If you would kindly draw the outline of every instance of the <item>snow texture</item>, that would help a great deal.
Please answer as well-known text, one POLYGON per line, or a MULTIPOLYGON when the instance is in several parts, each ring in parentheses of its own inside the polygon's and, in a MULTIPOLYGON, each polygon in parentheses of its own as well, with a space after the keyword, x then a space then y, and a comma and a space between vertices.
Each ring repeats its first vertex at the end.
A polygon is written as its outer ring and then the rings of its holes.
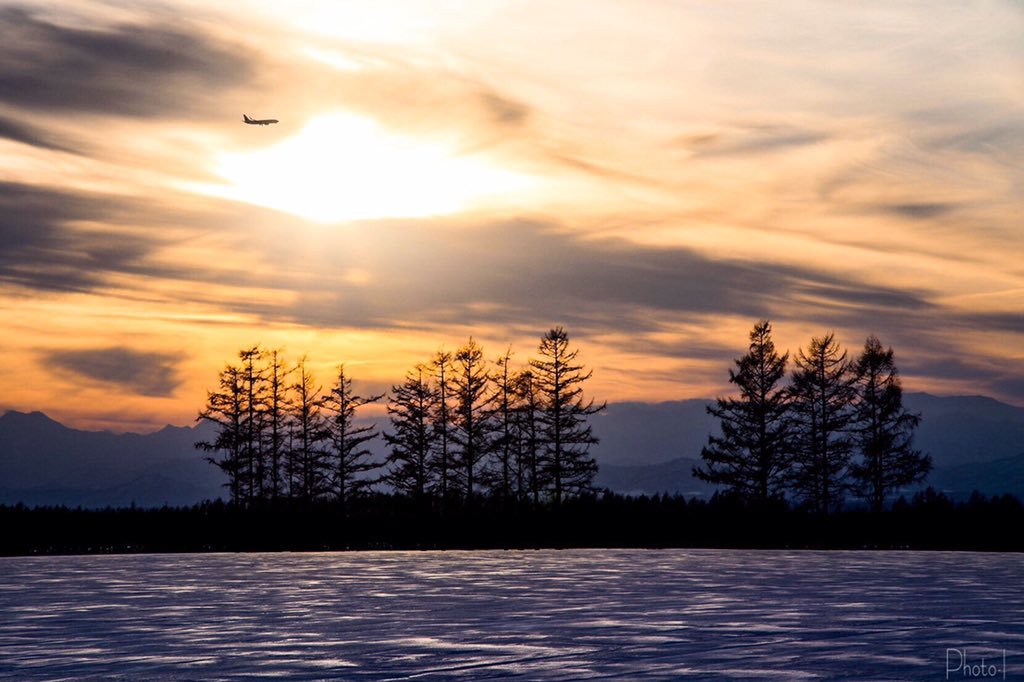
POLYGON ((968 663, 997 664, 1008 680, 1024 677, 1024 555, 926 552, 813 552, 688 550, 654 551, 573 550, 569 551, 403 552, 88 556, 0 558, 0 679, 249 679, 260 676, 307 680, 500 679, 707 679, 946 679, 947 649, 967 650, 968 663))

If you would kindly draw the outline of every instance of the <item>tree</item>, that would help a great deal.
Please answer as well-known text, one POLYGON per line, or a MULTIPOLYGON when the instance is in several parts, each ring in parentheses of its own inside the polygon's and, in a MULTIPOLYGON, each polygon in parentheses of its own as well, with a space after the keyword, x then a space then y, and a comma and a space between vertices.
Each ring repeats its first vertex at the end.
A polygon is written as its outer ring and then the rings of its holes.
POLYGON ((252 500, 265 497, 266 468, 263 447, 263 434, 264 422, 263 403, 265 396, 265 370, 257 365, 262 355, 262 349, 257 345, 238 352, 242 363, 241 372, 244 397, 244 412, 241 425, 243 440, 243 458, 245 465, 245 480, 247 487, 247 499, 252 500))
POLYGON ((535 505, 539 503, 541 491, 544 485, 540 463, 540 429, 538 416, 541 410, 540 397, 536 389, 533 372, 528 368, 515 375, 514 387, 517 398, 514 416, 517 474, 517 490, 520 497, 528 497, 535 505))
POLYGON ((931 468, 931 457, 912 447, 913 432, 920 422, 920 415, 908 412, 903 408, 901 383, 891 347, 886 350, 874 335, 867 337, 863 351, 854 365, 855 408, 854 429, 856 443, 862 460, 854 465, 852 472, 858 483, 858 493, 868 501, 874 511, 881 512, 887 494, 901 487, 923 480, 931 468))
POLYGON ((314 377, 306 368, 307 359, 304 355, 293 370, 298 374, 292 388, 293 399, 289 407, 288 431, 291 445, 288 452, 288 466, 289 492, 291 496, 308 502, 326 493, 329 473, 324 446, 328 434, 325 416, 322 411, 323 398, 320 388, 316 386, 314 377))
POLYGON ((392 387, 392 398, 387 408, 390 417, 391 433, 384 433, 384 439, 391 448, 387 457, 388 470, 383 479, 400 492, 409 495, 418 502, 422 502, 428 493, 431 482, 431 460, 434 448, 434 437, 431 419, 435 412, 438 399, 437 391, 430 385, 429 368, 418 364, 414 369, 406 374, 404 383, 392 387))
POLYGON ((516 484, 515 435, 515 421, 516 397, 514 372, 511 367, 512 349, 508 348, 505 353, 494 361, 495 372, 492 377, 495 403, 496 436, 493 444, 494 456, 494 468, 488 473, 491 491, 505 501, 513 499, 516 484))
POLYGON ((266 369, 267 377, 265 414, 266 430, 264 447, 269 460, 269 493, 271 498, 276 500, 283 491, 283 471, 284 465, 288 394, 287 378, 291 371, 287 366, 279 351, 275 349, 266 354, 268 365, 266 369))
POLYGON ((827 514, 842 505, 843 493, 849 488, 850 461, 853 449, 853 440, 849 432, 854 417, 852 407, 854 396, 852 367, 847 360, 847 354, 834 339, 834 334, 829 333, 822 337, 814 337, 805 353, 802 349, 797 355, 791 389, 796 451, 796 463, 793 481, 795 491, 816 511, 827 514))
POLYGON ((358 408, 382 399, 384 394, 362 398, 353 393, 352 380, 345 374, 345 365, 340 364, 337 379, 322 403, 328 414, 327 431, 333 490, 340 504, 344 507, 351 496, 360 492, 372 482, 363 474, 377 467, 377 463, 370 460, 372 454, 364 444, 378 436, 373 426, 355 426, 355 415, 358 408))
POLYGON ((455 408, 453 413, 455 429, 452 434, 452 439, 458 447, 457 462, 463 473, 461 484, 467 504, 471 503, 477 483, 478 464, 493 451, 494 407, 495 396, 490 389, 491 379, 481 348, 471 336, 468 342, 455 353, 453 381, 455 408))
POLYGON ((219 374, 219 391, 207 391, 207 405, 199 412, 196 422, 206 421, 214 424, 217 429, 216 438, 212 441, 200 441, 195 444, 195 448, 210 452, 220 452, 224 455, 220 459, 210 456, 206 457, 207 461, 219 467, 229 477, 226 485, 229 489, 231 501, 237 503, 245 502, 243 481, 244 469, 244 443, 242 424, 246 410, 244 400, 244 387, 241 368, 228 364, 219 374))
POLYGON ((734 361, 737 368, 729 370, 729 381, 740 389, 740 398, 718 398, 715 405, 708 405, 707 412, 719 420, 721 436, 710 435, 708 443, 701 451, 702 465, 693 468, 694 476, 710 483, 725 486, 732 494, 763 504, 783 494, 791 462, 789 449, 788 394, 780 384, 785 376, 789 353, 779 355, 771 337, 771 323, 761 319, 751 330, 747 354, 734 361))
POLYGON ((544 450, 544 475, 553 484, 554 503, 558 506, 566 495, 582 493, 591 489, 593 479, 597 472, 596 461, 588 455, 590 446, 600 442, 593 434, 587 418, 605 408, 605 402, 595 407, 594 400, 584 401, 582 385, 592 376, 592 371, 584 371, 583 365, 575 364, 578 350, 569 351, 569 337, 560 325, 550 330, 543 336, 538 351, 540 358, 530 360, 535 388, 540 397, 541 409, 539 416, 544 450))
POLYGON ((453 392, 452 377, 453 369, 452 365, 453 357, 450 352, 438 351, 431 365, 431 369, 436 380, 437 399, 431 417, 437 443, 437 450, 431 467, 436 471, 439 496, 445 502, 452 493, 452 469, 453 463, 451 450, 452 440, 452 418, 451 401, 453 392))

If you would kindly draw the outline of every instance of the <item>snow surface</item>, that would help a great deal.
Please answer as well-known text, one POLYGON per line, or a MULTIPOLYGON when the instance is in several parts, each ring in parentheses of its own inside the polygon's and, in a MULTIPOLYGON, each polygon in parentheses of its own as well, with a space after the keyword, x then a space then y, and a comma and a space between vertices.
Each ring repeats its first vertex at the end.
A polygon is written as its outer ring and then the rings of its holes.
POLYGON ((1002 671, 1001 651, 1006 650, 1006 679, 1024 679, 1024 555, 921 552, 816 552, 685 550, 574 550, 570 551, 400 552, 17 557, 0 559, 0 677, 14 679, 249 679, 259 676, 311 680, 497 679, 660 679, 733 677, 743 679, 946 679, 946 649, 965 649, 975 664, 983 654, 1002 671))

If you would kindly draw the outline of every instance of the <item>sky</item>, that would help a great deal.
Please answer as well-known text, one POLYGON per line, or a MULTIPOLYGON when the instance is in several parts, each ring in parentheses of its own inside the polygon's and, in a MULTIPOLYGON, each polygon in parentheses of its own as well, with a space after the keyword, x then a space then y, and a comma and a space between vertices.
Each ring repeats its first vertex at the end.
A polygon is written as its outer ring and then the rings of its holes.
POLYGON ((305 353, 324 382, 340 361, 364 391, 384 390, 440 348, 455 349, 472 334, 495 359, 510 345, 524 364, 547 329, 562 324, 593 374, 587 388, 597 399, 655 401, 726 394, 730 362, 745 352, 749 330, 759 318, 772 319, 776 344, 793 352, 829 330, 855 356, 869 333, 894 347, 906 389, 945 394, 985 394, 1024 406, 1024 5, 1017 1, 681 2, 650 0, 291 2, 40 2, 0 4, 0 312, 6 344, 0 371, 0 409, 39 410, 78 428, 144 431, 193 421, 223 365, 256 342, 295 359, 305 353), (281 120, 274 126, 245 126, 241 114, 281 120))

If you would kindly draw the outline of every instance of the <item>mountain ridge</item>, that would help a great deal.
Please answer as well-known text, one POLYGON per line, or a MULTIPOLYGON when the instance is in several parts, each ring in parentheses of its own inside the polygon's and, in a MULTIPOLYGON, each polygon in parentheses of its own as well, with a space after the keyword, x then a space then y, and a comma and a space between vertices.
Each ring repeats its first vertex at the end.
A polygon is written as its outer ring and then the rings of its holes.
MULTIPOLYGON (((23 412, 9 410, 0 416, 0 503, 114 505, 159 506, 189 504, 222 495, 223 474, 192 447, 196 441, 212 439, 214 428, 208 423, 182 427, 171 424, 146 434, 80 430, 68 427, 39 411, 23 412)), ((592 419, 593 431, 602 441, 591 450, 600 467, 596 485, 624 493, 674 493, 707 496, 715 489, 691 476, 692 465, 699 461, 700 450, 718 424, 705 410, 712 400, 688 399, 650 403, 631 401, 613 404, 592 419)), ((935 470, 927 482, 956 495, 971 493, 960 489, 969 484, 988 494, 1008 492, 1024 496, 1024 409, 984 396, 936 396, 924 393, 909 393, 904 397, 907 408, 925 415, 915 435, 915 445, 934 456, 935 470)), ((380 428, 388 422, 384 416, 363 420, 380 428)), ((378 438, 373 448, 381 461, 384 447, 378 438)))

